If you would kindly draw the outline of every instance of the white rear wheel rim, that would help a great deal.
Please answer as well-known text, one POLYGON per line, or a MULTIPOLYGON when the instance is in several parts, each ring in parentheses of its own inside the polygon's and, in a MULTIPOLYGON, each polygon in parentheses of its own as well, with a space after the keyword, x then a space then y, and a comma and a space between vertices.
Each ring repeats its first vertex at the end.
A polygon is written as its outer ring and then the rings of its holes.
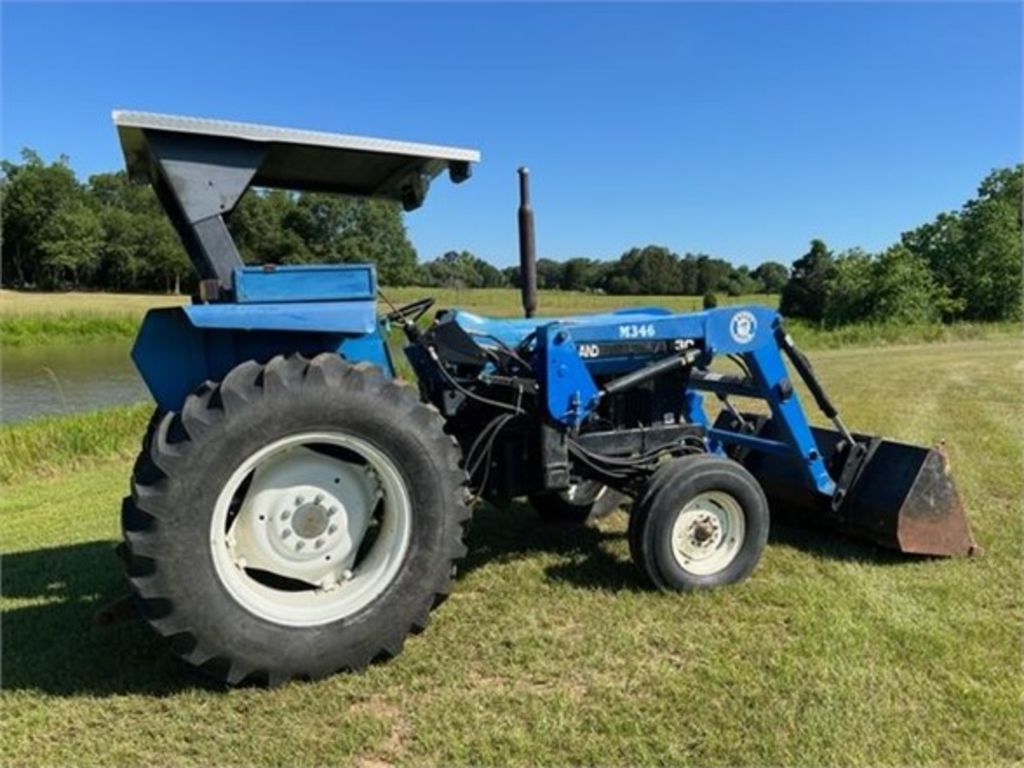
POLYGON ((310 626, 328 623, 357 613, 382 594, 395 577, 408 551, 411 532, 411 503, 406 485, 392 460, 368 441, 340 432, 308 432, 281 438, 251 454, 232 474, 216 500, 210 531, 210 544, 217 576, 234 599, 250 612, 271 622, 292 626, 310 626))
POLYGON ((734 560, 742 546, 745 535, 745 518, 741 505, 732 495, 722 491, 709 491, 698 494, 680 510, 672 527, 672 550, 675 559, 680 568, 694 575, 710 575, 722 571, 734 560))

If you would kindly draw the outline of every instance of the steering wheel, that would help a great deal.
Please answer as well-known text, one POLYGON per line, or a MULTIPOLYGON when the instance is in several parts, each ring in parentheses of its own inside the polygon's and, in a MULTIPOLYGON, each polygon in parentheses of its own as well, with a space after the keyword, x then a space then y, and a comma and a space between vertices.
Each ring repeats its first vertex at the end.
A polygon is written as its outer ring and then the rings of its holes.
POLYGON ((404 305, 397 307, 383 317, 389 322, 415 323, 436 303, 433 297, 427 297, 404 305))

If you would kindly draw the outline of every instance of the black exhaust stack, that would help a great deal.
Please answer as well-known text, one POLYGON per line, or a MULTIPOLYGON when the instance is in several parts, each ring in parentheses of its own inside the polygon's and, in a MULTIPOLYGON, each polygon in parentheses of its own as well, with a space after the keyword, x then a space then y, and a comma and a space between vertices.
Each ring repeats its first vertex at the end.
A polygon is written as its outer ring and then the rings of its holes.
POLYGON ((522 301, 525 317, 530 318, 534 316, 537 306, 536 256, 535 249, 534 217, 529 198, 529 170, 526 166, 518 168, 520 191, 520 204, 518 210, 519 242, 520 250, 520 276, 522 301))

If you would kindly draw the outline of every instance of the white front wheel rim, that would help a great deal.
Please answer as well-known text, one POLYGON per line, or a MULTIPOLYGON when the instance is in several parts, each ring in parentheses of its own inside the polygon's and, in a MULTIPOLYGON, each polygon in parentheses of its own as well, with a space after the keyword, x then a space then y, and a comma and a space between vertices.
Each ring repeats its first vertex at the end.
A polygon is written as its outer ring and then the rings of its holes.
POLYGON ((742 546, 745 534, 745 519, 741 505, 733 496, 722 491, 709 491, 697 495, 680 510, 672 527, 672 549, 674 557, 679 567, 691 574, 704 576, 720 572, 734 560, 742 546))
POLYGON ((411 532, 411 505, 406 485, 392 460, 370 442, 341 432, 310 432, 284 437, 257 450, 234 471, 216 500, 210 531, 210 544, 217 576, 234 599, 250 612, 271 622, 292 626, 320 625, 353 615, 381 595, 395 577, 408 551, 411 532))

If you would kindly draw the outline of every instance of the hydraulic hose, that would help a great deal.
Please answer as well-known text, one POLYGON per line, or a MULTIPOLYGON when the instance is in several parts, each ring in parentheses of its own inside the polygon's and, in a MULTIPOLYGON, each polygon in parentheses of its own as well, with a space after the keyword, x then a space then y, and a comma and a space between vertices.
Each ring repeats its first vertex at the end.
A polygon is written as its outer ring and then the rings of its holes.
POLYGON ((776 338, 779 344, 809 389, 818 407, 824 415, 832 421, 849 445, 854 445, 856 441, 841 419, 837 409, 829 398, 818 378, 809 360, 796 346, 794 341, 781 325, 776 329, 776 338))

